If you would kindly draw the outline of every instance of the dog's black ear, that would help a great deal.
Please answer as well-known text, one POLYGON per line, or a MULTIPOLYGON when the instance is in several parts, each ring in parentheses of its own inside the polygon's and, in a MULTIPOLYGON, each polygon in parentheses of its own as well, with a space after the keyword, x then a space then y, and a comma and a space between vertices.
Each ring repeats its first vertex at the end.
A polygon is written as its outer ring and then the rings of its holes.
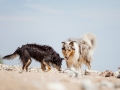
POLYGON ((64 60, 64 58, 61 58, 61 60, 64 60))
POLYGON ((62 47, 62 50, 65 50, 65 47, 62 47))
POLYGON ((74 42, 73 41, 69 43, 69 45, 74 46, 74 42))
POLYGON ((62 42, 62 44, 65 44, 65 42, 62 42))
POLYGON ((60 55, 58 54, 56 55, 60 57, 60 55))

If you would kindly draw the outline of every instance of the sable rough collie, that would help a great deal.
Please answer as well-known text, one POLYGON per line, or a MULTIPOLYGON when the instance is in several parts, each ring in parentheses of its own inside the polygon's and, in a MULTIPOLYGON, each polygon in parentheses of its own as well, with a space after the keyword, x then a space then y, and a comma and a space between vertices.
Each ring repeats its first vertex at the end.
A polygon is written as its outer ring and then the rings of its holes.
POLYGON ((9 55, 4 56, 3 59, 9 59, 7 60, 12 59, 13 59, 18 56, 19 56, 21 61, 23 65, 22 70, 26 69, 26 71, 28 71, 28 67, 31 63, 32 60, 30 59, 32 58, 41 63, 41 67, 43 71, 47 71, 51 70, 51 66, 49 65, 51 65, 56 68, 56 69, 60 71, 62 63, 63 57, 62 59, 59 55, 52 47, 45 45, 29 44, 25 44, 27 45, 22 45, 21 49, 19 46, 14 53, 9 55), (48 70, 46 70, 46 65, 48 68, 48 70))
POLYGON ((92 60, 92 55, 96 44, 96 40, 94 35, 92 34, 84 34, 82 38, 76 39, 74 38, 70 38, 66 41, 62 42, 62 51, 63 55, 66 60, 67 68, 71 68, 72 66, 77 70, 81 70, 82 63, 83 63, 88 66, 88 69, 91 69, 91 65, 90 64, 92 60))

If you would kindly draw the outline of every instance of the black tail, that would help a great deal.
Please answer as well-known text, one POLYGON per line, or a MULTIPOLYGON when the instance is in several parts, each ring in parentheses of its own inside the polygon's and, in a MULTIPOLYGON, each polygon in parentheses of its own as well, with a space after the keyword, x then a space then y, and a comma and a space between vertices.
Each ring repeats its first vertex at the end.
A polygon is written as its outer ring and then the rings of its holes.
POLYGON ((16 58, 19 54, 18 51, 19 53, 20 47, 18 47, 14 53, 9 55, 4 56, 3 59, 7 59, 8 60, 16 58))
POLYGON ((8 59, 6 60, 15 59, 13 58, 17 57, 18 54, 9 54, 11 55, 7 55, 2 58, 4 59, 8 59))

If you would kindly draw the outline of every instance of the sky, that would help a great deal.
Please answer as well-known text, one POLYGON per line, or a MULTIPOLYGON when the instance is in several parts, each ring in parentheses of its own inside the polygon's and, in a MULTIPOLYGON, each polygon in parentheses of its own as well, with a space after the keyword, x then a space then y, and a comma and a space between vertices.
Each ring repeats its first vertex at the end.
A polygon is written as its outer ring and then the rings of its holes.
MULTIPOLYGON (((103 71, 108 70, 117 71, 120 66, 120 12, 120 0, 0 0, 0 55, 3 56, 10 54, 11 54, 18 48, 16 47, 20 47, 25 44, 30 43, 36 43, 42 45, 49 45, 53 47, 60 55, 62 58, 63 56, 61 50, 61 45, 62 47, 61 41, 65 41, 69 38, 81 38, 84 33, 91 33, 95 35, 96 37, 97 43, 95 51, 93 55, 93 60, 91 64, 93 70, 103 71)), ((13 60, 4 60, 4 63, 10 65, 21 65, 19 58, 18 57, 13 60)), ((30 67, 40 67, 40 63, 39 63, 34 60, 32 60, 32 65, 31 63, 30 67)), ((64 60, 62 63, 62 68, 66 68, 66 64, 64 60)), ((84 64, 82 68, 83 70, 87 68, 84 64)))

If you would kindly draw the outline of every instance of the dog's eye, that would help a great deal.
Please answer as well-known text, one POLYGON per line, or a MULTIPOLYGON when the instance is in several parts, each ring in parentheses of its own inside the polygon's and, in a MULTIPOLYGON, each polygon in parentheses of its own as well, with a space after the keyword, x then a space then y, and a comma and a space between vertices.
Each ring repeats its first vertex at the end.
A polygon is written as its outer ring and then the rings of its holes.
POLYGON ((67 50, 70 51, 72 50, 67 50))
POLYGON ((66 51, 65 48, 62 48, 63 51, 66 51))

